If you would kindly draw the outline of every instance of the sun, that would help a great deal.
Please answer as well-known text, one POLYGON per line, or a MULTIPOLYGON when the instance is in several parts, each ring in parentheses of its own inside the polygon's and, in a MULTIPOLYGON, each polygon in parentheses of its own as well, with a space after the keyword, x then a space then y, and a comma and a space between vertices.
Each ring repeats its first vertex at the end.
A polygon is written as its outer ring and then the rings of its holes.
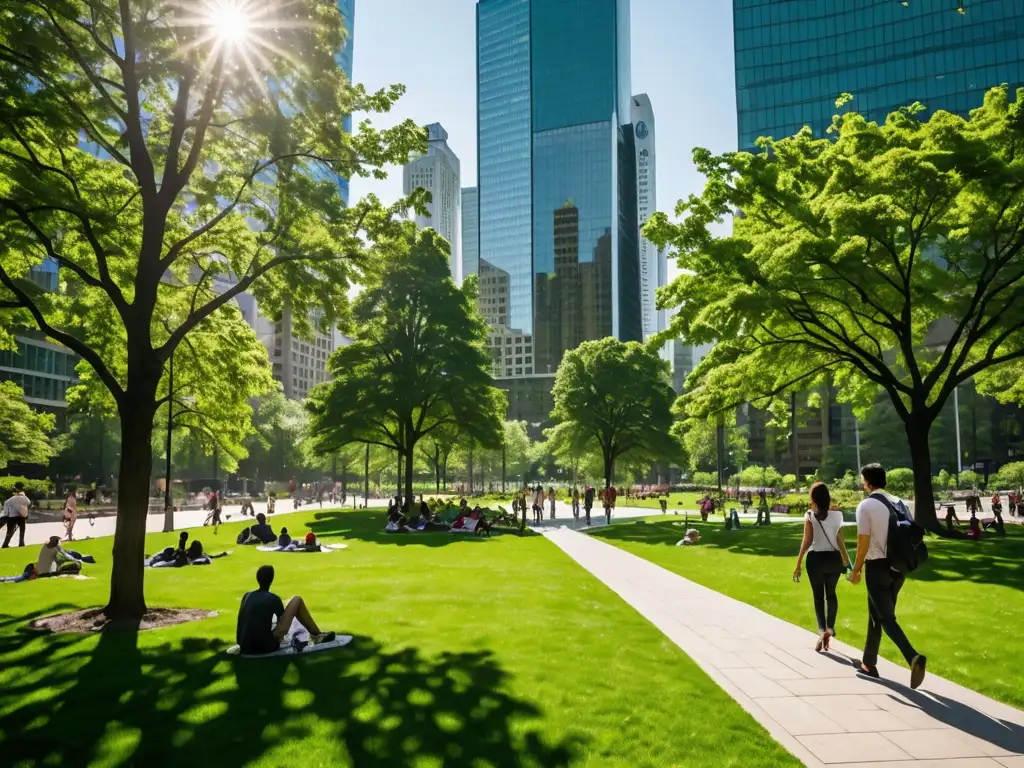
POLYGON ((247 3, 236 0, 213 0, 208 5, 204 20, 211 33, 221 42, 234 45, 243 44, 248 41, 253 28, 253 17, 247 3))

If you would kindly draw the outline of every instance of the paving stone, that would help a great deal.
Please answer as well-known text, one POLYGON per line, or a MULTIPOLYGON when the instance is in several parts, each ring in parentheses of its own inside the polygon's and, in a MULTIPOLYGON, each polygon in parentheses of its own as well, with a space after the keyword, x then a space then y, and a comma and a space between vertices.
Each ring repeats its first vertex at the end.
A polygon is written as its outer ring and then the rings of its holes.
POLYGON ((789 696, 776 698, 758 698, 754 702, 791 734, 795 736, 819 734, 836 734, 845 733, 847 729, 843 725, 828 717, 804 700, 798 697, 789 696))
POLYGON ((730 670, 721 670, 721 674, 738 688, 742 693, 753 699, 769 697, 786 697, 791 694, 778 683, 771 680, 755 670, 749 669, 732 669, 730 670))
POLYGON ((817 759, 826 764, 834 764, 856 760, 864 762, 911 760, 911 756, 880 734, 830 734, 822 735, 797 736, 798 741, 806 747, 817 759))
POLYGON ((991 758, 960 758, 947 760, 923 760, 841 763, 841 768, 1000 768, 1000 764, 991 758))
POLYGON ((916 759, 940 759, 1007 756, 1008 752, 972 736, 951 728, 941 729, 918 729, 891 733, 887 733, 886 737, 916 759))

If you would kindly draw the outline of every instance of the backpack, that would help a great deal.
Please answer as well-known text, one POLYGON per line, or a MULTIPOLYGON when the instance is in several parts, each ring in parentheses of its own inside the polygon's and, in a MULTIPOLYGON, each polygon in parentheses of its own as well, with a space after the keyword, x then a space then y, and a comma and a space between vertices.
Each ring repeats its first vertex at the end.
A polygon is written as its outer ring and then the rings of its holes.
POLYGON ((870 498, 874 498, 882 502, 889 510, 889 521, 887 543, 887 557, 891 569, 900 573, 911 573, 922 563, 927 561, 928 551, 924 541, 925 529, 913 520, 905 503, 898 499, 893 504, 885 494, 871 494, 870 498))

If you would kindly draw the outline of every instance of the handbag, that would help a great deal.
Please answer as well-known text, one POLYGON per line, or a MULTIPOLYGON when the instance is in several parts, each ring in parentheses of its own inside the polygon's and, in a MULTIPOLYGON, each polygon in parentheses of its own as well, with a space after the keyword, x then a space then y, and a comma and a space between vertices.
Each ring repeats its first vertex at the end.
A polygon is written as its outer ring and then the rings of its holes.
POLYGON ((841 555, 836 544, 832 541, 830 541, 820 519, 812 514, 812 515, 822 531, 826 541, 833 547, 832 551, 820 552, 817 553, 823 575, 834 575, 839 576, 844 572, 845 568, 841 555))

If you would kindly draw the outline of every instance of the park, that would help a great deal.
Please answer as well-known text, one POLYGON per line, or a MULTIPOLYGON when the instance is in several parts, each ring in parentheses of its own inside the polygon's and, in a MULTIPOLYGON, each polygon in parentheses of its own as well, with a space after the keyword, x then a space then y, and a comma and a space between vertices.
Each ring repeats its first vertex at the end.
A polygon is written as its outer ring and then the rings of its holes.
MULTIPOLYGON (((704 148, 665 131, 684 153, 661 166, 676 199, 653 205, 653 111, 630 92, 626 0, 452 0, 451 14, 475 13, 478 188, 462 188, 444 127, 424 119, 405 84, 352 79, 353 0, 131 2, 34 0, 0 14, 0 627, 0 764, 7 766, 253 765, 440 766, 943 766, 1024 768, 1024 682, 1014 654, 1024 611, 1024 93, 1003 70, 928 78, 921 92, 868 87, 862 73, 787 107, 785 88, 762 92, 755 31, 778 24, 812 51, 818 16, 735 1, 738 146, 704 148)), ((977 29, 1016 29, 991 6, 944 14, 898 2, 842 21, 862 37, 943 24, 963 48, 977 29)), ((419 4, 378 0, 368 16, 395 26, 419 4)), ((400 70, 416 83, 432 62, 403 60, 400 70)), ((769 30, 764 46, 787 47, 769 30)))

